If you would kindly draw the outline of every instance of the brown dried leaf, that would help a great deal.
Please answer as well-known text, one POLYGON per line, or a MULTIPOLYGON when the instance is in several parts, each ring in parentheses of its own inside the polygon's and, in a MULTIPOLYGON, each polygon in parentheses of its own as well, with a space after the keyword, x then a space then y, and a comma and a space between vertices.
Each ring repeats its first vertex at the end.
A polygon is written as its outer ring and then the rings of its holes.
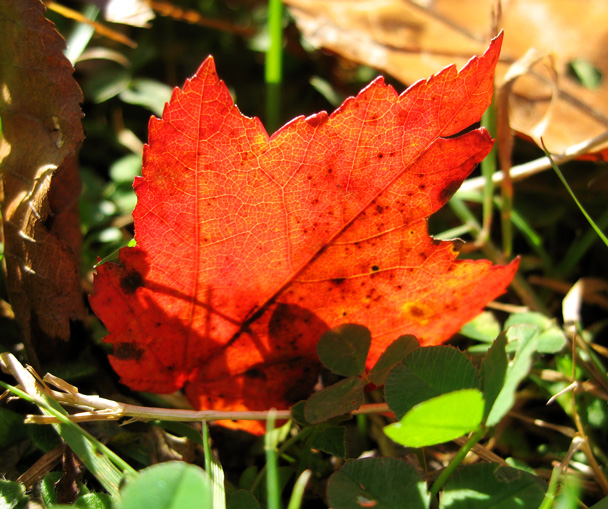
MULTIPOLYGON (((471 54, 481 53, 491 35, 491 11, 494 0, 436 0, 432 2, 408 0, 285 0, 305 37, 316 46, 329 49, 348 58, 385 71, 407 84, 423 79, 436 69, 454 62, 461 67, 471 54)), ((605 50, 605 27, 608 23, 608 3, 576 0, 512 0, 502 3, 502 20, 498 28, 505 31, 503 49, 496 73, 499 83, 512 63, 523 56, 531 48, 553 56, 558 77, 559 95, 543 138, 551 151, 561 153, 568 147, 599 135, 608 129, 608 79, 594 90, 585 88, 568 74, 569 62, 578 58, 590 62, 608 78, 608 56, 605 50)), ((538 66, 515 83, 511 101, 511 127, 528 136, 543 117, 551 100, 552 86, 547 68, 538 66)))
POLYGON ((84 310, 79 279, 79 255, 81 239, 78 212, 79 179, 75 154, 83 138, 80 106, 82 94, 72 75, 73 68, 62 52, 65 44, 50 22, 44 18, 44 6, 37 0, 24 0, 17 2, 0 2, 0 31, 4 42, 0 46, 0 114, 2 121, 3 137, 0 143, 0 160, 4 198, 2 210, 8 290, 15 315, 22 329, 31 362, 37 360, 33 351, 45 341, 47 347, 58 338, 69 339, 69 321, 83 316, 84 310))

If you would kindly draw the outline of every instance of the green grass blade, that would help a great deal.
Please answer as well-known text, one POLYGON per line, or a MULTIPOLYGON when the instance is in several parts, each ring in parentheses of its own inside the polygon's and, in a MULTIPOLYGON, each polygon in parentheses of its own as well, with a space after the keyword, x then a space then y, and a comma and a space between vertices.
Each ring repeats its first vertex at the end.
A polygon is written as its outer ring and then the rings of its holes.
POLYGON ((76 424, 70 421, 60 406, 53 401, 42 401, 34 399, 28 394, 13 386, 0 382, 0 386, 25 400, 37 405, 46 415, 50 415, 58 419, 62 423, 52 425, 57 432, 87 468, 114 499, 119 497, 119 487, 124 474, 114 465, 118 465, 126 473, 137 476, 137 472, 133 469, 117 455, 76 424))
POLYGON ((118 259, 118 255, 120 250, 125 247, 133 247, 137 244, 135 239, 131 239, 128 243, 119 247, 113 251, 111 253, 94 264, 93 267, 95 269, 101 265, 109 261, 113 261, 118 259))
POLYGON ((275 418, 272 409, 267 422, 267 427, 266 434, 264 438, 266 458, 266 480, 268 500, 267 505, 268 509, 280 509, 280 498, 277 457, 274 440, 273 439, 273 433, 275 422, 275 418))
MULTIPOLYGON (((493 212, 493 200, 494 188, 493 175, 496 171, 497 167, 497 150, 495 144, 486 158, 481 162, 480 166, 481 174, 485 179, 484 187, 482 191, 483 195, 483 206, 482 210, 483 217, 482 221, 484 238, 479 240, 485 240, 489 236, 493 212)), ((489 108, 485 111, 482 117, 482 124, 490 133, 494 138, 496 133, 496 115, 493 101, 489 108)))
POLYGON ((219 461, 211 449, 208 425, 207 421, 202 421, 203 441, 203 445, 205 457, 205 469, 211 480, 212 486, 212 491, 213 509, 226 509, 226 498, 223 469, 219 461))
MULTIPOLYGON (((82 54, 88 45, 94 34, 95 30, 93 26, 83 23, 77 23, 72 32, 67 38, 64 54, 70 61, 73 66, 82 54)), ((100 13, 100 9, 95 5, 91 4, 84 6, 82 13, 84 17, 94 21, 100 13)))
POLYGON ((288 509, 300 509, 305 489, 306 486, 311 476, 311 470, 304 470, 297 480, 294 486, 291 497, 289 502, 288 509))
POLYGON ((268 24, 269 46, 266 55, 265 71, 266 93, 266 128, 269 133, 273 133, 280 125, 280 116, 283 48, 283 9, 282 0, 269 0, 268 9, 268 24))
POLYGON ((595 232, 608 248, 608 239, 586 211, 575 195, 571 188, 567 182, 561 171, 552 158, 551 155, 546 148, 543 142, 543 149, 547 157, 550 161, 551 165, 553 169, 568 192, 572 198, 595 232))

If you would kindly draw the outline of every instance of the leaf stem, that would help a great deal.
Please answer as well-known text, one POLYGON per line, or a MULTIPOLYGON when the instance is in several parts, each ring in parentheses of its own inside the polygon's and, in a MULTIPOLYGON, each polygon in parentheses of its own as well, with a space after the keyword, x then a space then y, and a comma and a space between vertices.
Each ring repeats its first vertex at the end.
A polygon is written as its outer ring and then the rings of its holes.
MULTIPOLYGON (((583 423, 577 410, 575 391, 571 391, 572 418, 574 422, 581 442, 580 447, 587 458, 587 460, 596 477, 596 479, 604 495, 608 495, 608 480, 596 459, 590 444, 589 438, 586 433, 583 423)), ((576 381, 575 373, 576 359, 581 357, 576 352, 577 346, 589 353, 590 349, 584 348, 588 345, 581 339, 579 343, 579 335, 575 326, 571 332, 572 352, 572 381, 576 381), (582 347, 580 343, 586 346, 582 347)), ((600 370, 605 373, 604 369, 600 370)))
MULTIPOLYGON (((269 411, 226 411, 174 409, 141 406, 122 403, 94 396, 90 396, 77 393, 60 392, 48 389, 49 395, 59 403, 91 411, 72 414, 66 417, 72 422, 85 422, 105 420, 117 420, 127 417, 143 420, 157 420, 175 422, 230 420, 267 420, 269 416, 269 411)), ((384 413, 390 411, 386 404, 370 404, 362 406, 352 414, 384 413)), ((54 416, 29 415, 26 419, 26 423, 47 424, 58 422, 54 416)), ((275 410, 275 418, 281 420, 291 418, 290 410, 275 410)))
POLYGON ((430 492, 433 497, 435 498, 449 477, 462 461, 468 453, 479 441, 486 433, 486 429, 482 427, 473 433, 450 462, 446 468, 442 470, 432 485, 430 492))
POLYGON ((548 487, 542 502, 538 509, 550 509, 555 506, 553 505, 560 485, 560 482, 569 463, 573 455, 581 446, 586 441, 579 436, 575 436, 572 441, 566 455, 562 461, 553 468, 548 487))

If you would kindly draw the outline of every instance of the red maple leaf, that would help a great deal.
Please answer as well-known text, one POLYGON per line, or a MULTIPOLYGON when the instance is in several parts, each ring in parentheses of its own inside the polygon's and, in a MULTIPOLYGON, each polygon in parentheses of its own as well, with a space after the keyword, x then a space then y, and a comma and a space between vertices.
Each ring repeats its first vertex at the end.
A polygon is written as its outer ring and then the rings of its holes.
MULTIPOLYGON (((324 330, 348 321, 369 326, 374 337, 368 363, 372 365, 389 343, 403 333, 415 334, 423 345, 442 343, 507 287, 517 268, 517 262, 497 267, 486 261, 457 261, 455 244, 430 238, 425 219, 446 203, 469 173, 488 154, 493 142, 484 128, 453 137, 479 119, 491 100, 494 72, 502 37, 498 37, 482 57, 473 58, 459 73, 453 65, 427 80, 416 83, 400 95, 380 77, 332 113, 296 118, 269 137, 259 119, 242 116, 217 74, 210 56, 182 90, 176 89, 161 119, 151 118, 142 176, 133 183, 139 201, 134 211, 136 247, 120 249, 120 262, 99 266, 91 306, 110 331, 105 340, 115 346, 111 363, 125 384, 136 390, 165 393, 183 388, 194 408, 223 410, 284 408, 309 394, 319 371, 315 345, 324 330)), ((261 423, 251 422, 233 424, 254 432, 264 432, 261 423)))

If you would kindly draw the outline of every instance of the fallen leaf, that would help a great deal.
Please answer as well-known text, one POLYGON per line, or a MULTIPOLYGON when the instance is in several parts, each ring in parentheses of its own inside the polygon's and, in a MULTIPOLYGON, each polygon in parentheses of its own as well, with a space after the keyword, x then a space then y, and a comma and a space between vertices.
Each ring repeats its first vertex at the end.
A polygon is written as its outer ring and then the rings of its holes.
POLYGON ((139 27, 150 27, 149 23, 155 16, 153 11, 146 0, 92 0, 94 4, 101 8, 106 21, 117 23, 126 24, 139 27))
POLYGON ((81 92, 72 76, 73 68, 62 52, 65 44, 50 22, 44 18, 44 5, 36 0, 0 3, 0 32, 9 44, 0 44, 0 114, 2 121, 2 139, 0 143, 0 160, 4 198, 2 202, 3 229, 8 291, 15 315, 22 329, 30 363, 36 364, 36 351, 52 351, 57 339, 67 340, 70 335, 70 320, 80 319, 84 314, 79 274, 80 246, 81 238, 78 211, 79 182, 76 152, 83 138, 79 103, 83 100, 81 92))
MULTIPOLYGON (((473 58, 459 74, 453 65, 427 80, 418 83, 400 95, 380 77, 332 113, 296 118, 269 137, 258 118, 244 117, 232 101, 226 86, 218 79, 211 56, 181 90, 176 89, 161 119, 150 119, 149 142, 144 151, 143 176, 133 183, 139 201, 134 212, 136 247, 120 249, 120 264, 108 263, 99 267, 90 304, 110 331, 105 340, 115 346, 111 362, 125 384, 136 390, 170 393, 183 387, 192 405, 200 409, 233 410, 284 408, 311 394, 319 366, 315 344, 326 329, 347 322, 363 324, 371 330, 373 339, 368 359, 369 369, 391 342, 404 333, 415 334, 423 345, 442 343, 507 287, 519 263, 496 267, 487 261, 456 261, 457 244, 432 239, 427 233, 426 218, 444 204, 492 147, 492 139, 483 128, 455 136, 476 121, 491 101, 494 68, 501 47, 498 37, 483 57, 473 58)), ((250 421, 226 424, 263 434, 264 425, 250 421)))
MULTIPOLYGON (((407 85, 452 62, 463 64, 470 55, 482 51, 491 33, 491 9, 497 3, 493 0, 436 0, 432 2, 392 0, 285 0, 304 37, 315 46, 329 49, 350 59, 386 71, 407 85)), ((500 26, 505 32, 503 49, 496 73, 499 85, 513 62, 521 58, 533 47, 540 54, 551 55, 559 78, 557 84, 559 91, 545 131, 542 136, 551 152, 562 153, 567 148, 604 133, 608 127, 608 80, 603 79, 596 89, 587 88, 572 76, 571 62, 583 60, 598 69, 604 77, 608 76, 608 57, 605 51, 605 27, 608 22, 608 3, 572 0, 512 0, 502 3, 502 16, 500 26)), ((534 131, 548 109, 553 90, 550 73, 545 62, 541 62, 516 82, 511 97, 511 128, 534 139, 534 131)))

